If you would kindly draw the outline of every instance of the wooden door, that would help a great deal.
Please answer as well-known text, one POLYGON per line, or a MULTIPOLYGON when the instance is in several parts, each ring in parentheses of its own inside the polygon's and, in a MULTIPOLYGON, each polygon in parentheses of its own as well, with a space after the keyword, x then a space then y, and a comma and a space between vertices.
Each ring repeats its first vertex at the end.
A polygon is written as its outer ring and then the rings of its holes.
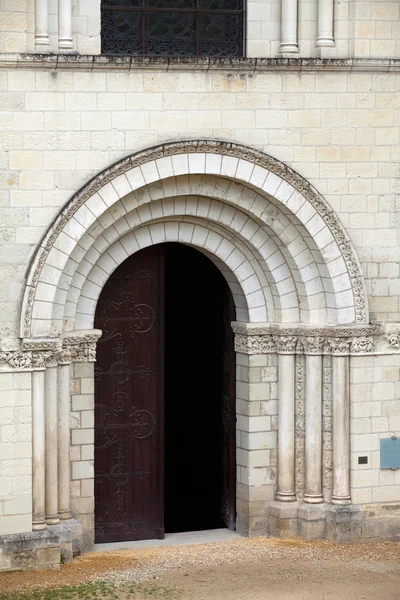
POLYGON ((124 262, 106 282, 98 303, 94 326, 104 331, 98 345, 95 375, 95 537, 96 543, 164 537, 163 508, 163 461, 164 315, 164 246, 156 246, 138 252, 124 262))
POLYGON ((222 388, 221 418, 222 422, 222 466, 223 470, 222 477, 223 483, 222 488, 221 509, 220 516, 227 528, 231 530, 235 529, 236 515, 236 358, 234 348, 234 335, 231 324, 236 318, 235 306, 231 292, 225 282, 221 293, 224 299, 222 324, 222 366, 221 370, 222 388))

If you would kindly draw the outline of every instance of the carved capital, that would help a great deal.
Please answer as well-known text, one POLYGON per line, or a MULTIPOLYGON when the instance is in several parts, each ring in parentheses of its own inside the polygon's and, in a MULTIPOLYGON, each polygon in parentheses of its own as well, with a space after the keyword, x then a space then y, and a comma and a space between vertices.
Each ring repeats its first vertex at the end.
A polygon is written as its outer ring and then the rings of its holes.
POLYGON ((271 353, 276 352, 276 348, 275 343, 271 335, 243 335, 237 334, 235 337, 235 351, 250 354, 260 354, 271 353))
POLYGON ((363 353, 370 353, 374 351, 374 345, 372 337, 361 337, 357 338, 353 338, 351 341, 350 350, 352 354, 363 353))
POLYGON ((71 334, 67 334, 63 339, 63 351, 66 351, 70 356, 72 362, 95 362, 96 358, 96 347, 98 339, 100 338, 102 334, 101 330, 92 330, 88 331, 72 332, 71 334))
POLYGON ((351 340, 347 338, 329 337, 327 340, 327 347, 332 355, 349 355, 350 351, 351 340))
POLYGON ((317 355, 323 353, 326 340, 325 336, 316 336, 314 337, 301 337, 301 341, 304 353, 309 354, 317 355))
POLYGON ((273 335, 273 339, 275 342, 278 353, 287 353, 292 354, 296 352, 297 345, 298 341, 298 337, 295 335, 273 335))

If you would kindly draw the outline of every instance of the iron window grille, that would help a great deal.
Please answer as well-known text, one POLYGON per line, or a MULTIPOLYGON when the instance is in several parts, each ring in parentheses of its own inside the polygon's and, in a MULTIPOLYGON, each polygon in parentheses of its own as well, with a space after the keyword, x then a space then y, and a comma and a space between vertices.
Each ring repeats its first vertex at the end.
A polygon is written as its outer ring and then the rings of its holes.
POLYGON ((244 0, 103 0, 101 7, 101 37, 103 54, 122 55, 179 57, 186 56, 209 57, 240 57, 244 55, 244 0))

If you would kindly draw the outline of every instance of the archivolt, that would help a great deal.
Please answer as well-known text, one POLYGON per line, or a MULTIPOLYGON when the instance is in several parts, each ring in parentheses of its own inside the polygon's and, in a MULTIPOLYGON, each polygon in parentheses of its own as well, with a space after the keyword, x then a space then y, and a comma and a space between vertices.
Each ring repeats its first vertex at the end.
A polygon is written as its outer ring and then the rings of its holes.
POLYGON ((41 243, 29 269, 21 317, 21 336, 26 337, 59 333, 65 327, 76 327, 74 310, 78 307, 82 329, 85 312, 79 312, 87 299, 97 300, 87 295, 96 268, 109 273, 100 266, 121 248, 129 235, 142 236, 145 230, 155 232, 154 226, 167 228, 168 220, 177 223, 177 217, 196 233, 206 226, 209 233, 214 227, 221 237, 217 248, 203 246, 192 239, 180 240, 200 247, 226 265, 226 275, 241 306, 243 319, 258 321, 266 320, 343 323, 368 322, 368 314, 363 279, 352 247, 335 215, 310 184, 285 165, 266 155, 241 146, 219 142, 182 142, 160 146, 124 159, 97 176, 75 195, 59 215, 41 243), (234 250, 238 251, 250 265, 260 287, 250 291, 229 263, 235 255, 234 250), (259 302, 262 294, 264 307, 254 305, 255 291, 259 302), (222 249, 231 243, 232 248, 228 257, 222 249))

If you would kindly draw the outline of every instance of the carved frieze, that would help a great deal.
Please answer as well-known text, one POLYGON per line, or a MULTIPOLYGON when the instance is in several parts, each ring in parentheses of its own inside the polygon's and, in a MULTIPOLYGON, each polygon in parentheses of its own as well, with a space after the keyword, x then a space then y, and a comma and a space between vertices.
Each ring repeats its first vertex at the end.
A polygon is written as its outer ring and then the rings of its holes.
POLYGON ((331 326, 310 328, 301 324, 289 327, 278 324, 257 324, 233 323, 232 327, 236 334, 235 339, 235 350, 248 354, 267 353, 280 353, 320 355, 324 354, 345 355, 370 354, 375 352, 375 338, 383 333, 378 326, 338 328, 331 326))

